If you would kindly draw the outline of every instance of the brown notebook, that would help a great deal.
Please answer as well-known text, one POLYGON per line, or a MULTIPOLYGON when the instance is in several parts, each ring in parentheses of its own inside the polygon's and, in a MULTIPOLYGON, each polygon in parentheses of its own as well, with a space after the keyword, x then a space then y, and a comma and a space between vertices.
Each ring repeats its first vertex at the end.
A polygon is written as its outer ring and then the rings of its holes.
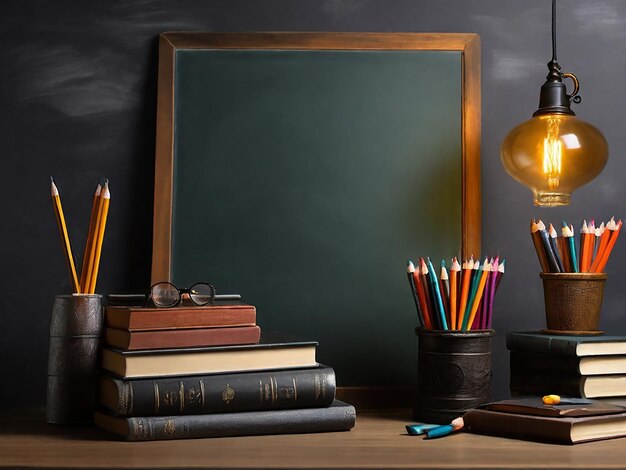
POLYGON ((243 327, 203 328, 196 328, 161 330, 132 331, 112 328, 105 328, 105 340, 107 344, 120 349, 131 350, 177 348, 208 346, 251 344, 257 343, 260 339, 261 331, 258 326, 241 326, 243 327))
POLYGON ((105 322, 107 327, 137 331, 148 330, 187 328, 198 328, 236 326, 248 326, 256 324, 256 308, 251 305, 236 303, 238 304, 223 304, 198 307, 156 308, 114 307, 106 307, 105 312, 105 322))
POLYGON ((478 434, 482 434, 526 440, 563 444, 571 444, 626 436, 626 409, 618 406, 590 401, 585 404, 548 407, 544 405, 533 406, 528 400, 507 400, 507 401, 489 404, 479 409, 469 410, 463 417, 466 431, 478 434), (606 413, 598 415, 604 407, 606 413), (540 415, 548 412, 552 416, 540 415))

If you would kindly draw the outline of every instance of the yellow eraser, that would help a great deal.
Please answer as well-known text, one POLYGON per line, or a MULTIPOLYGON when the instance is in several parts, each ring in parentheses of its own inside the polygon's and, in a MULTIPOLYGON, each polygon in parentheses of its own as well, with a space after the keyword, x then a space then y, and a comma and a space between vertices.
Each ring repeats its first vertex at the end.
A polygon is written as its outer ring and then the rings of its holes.
POLYGON ((542 400, 545 405, 556 405, 560 403, 561 399, 562 398, 558 395, 547 395, 542 398, 542 400))

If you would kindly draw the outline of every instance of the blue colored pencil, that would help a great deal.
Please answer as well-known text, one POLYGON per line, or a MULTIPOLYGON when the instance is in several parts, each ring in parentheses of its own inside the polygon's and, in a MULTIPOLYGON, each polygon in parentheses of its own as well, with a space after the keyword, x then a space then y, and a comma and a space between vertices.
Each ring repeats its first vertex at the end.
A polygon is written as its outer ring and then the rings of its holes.
POLYGON ((576 253, 573 227, 569 227, 565 221, 563 222, 562 234, 568 244, 568 247, 571 259, 572 268, 573 272, 578 273, 579 271, 578 263, 576 253))
POLYGON ((449 329, 447 323, 442 297, 434 268, 429 258, 427 258, 428 269, 430 274, 434 289, 435 293, 435 299, 434 303, 437 303, 439 312, 439 317, 441 321, 442 329, 447 330, 449 329))

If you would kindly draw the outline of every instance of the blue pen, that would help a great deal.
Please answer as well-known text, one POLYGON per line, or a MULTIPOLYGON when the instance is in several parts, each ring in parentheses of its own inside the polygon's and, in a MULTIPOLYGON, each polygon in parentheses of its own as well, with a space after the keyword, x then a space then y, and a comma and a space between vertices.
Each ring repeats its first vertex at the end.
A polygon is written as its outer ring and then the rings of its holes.
POLYGON ((425 434, 428 430, 434 429, 440 427, 440 425, 434 424, 415 424, 411 425, 406 425, 406 429, 409 435, 421 435, 425 434))
POLYGON ((435 273, 434 268, 429 258, 427 258, 428 269, 431 276, 431 278, 435 292, 435 296, 438 307, 442 328, 444 330, 449 330, 447 322, 441 294, 435 273))

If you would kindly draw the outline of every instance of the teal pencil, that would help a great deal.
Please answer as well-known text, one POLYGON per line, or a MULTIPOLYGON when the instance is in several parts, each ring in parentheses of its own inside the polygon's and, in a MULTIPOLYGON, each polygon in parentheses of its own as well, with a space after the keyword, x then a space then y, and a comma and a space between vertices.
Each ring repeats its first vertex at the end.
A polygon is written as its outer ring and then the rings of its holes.
POLYGON ((564 220, 563 223, 562 234, 565 240, 568 244, 569 251, 571 259, 572 268, 573 272, 578 273, 579 271, 578 263, 576 253, 573 228, 568 226, 564 220))
POLYGON ((481 265, 480 262, 480 257, 475 264, 472 274, 472 276, 466 309, 464 313, 463 321, 461 329, 465 330, 467 326, 471 312, 471 308, 473 304, 474 298, 477 292, 480 279, 480 274, 479 269, 481 265))
POLYGON ((437 303, 442 327, 443 330, 448 330, 448 327, 441 293, 434 269, 429 257, 427 258, 428 270, 432 280, 435 293, 435 302, 437 303))

